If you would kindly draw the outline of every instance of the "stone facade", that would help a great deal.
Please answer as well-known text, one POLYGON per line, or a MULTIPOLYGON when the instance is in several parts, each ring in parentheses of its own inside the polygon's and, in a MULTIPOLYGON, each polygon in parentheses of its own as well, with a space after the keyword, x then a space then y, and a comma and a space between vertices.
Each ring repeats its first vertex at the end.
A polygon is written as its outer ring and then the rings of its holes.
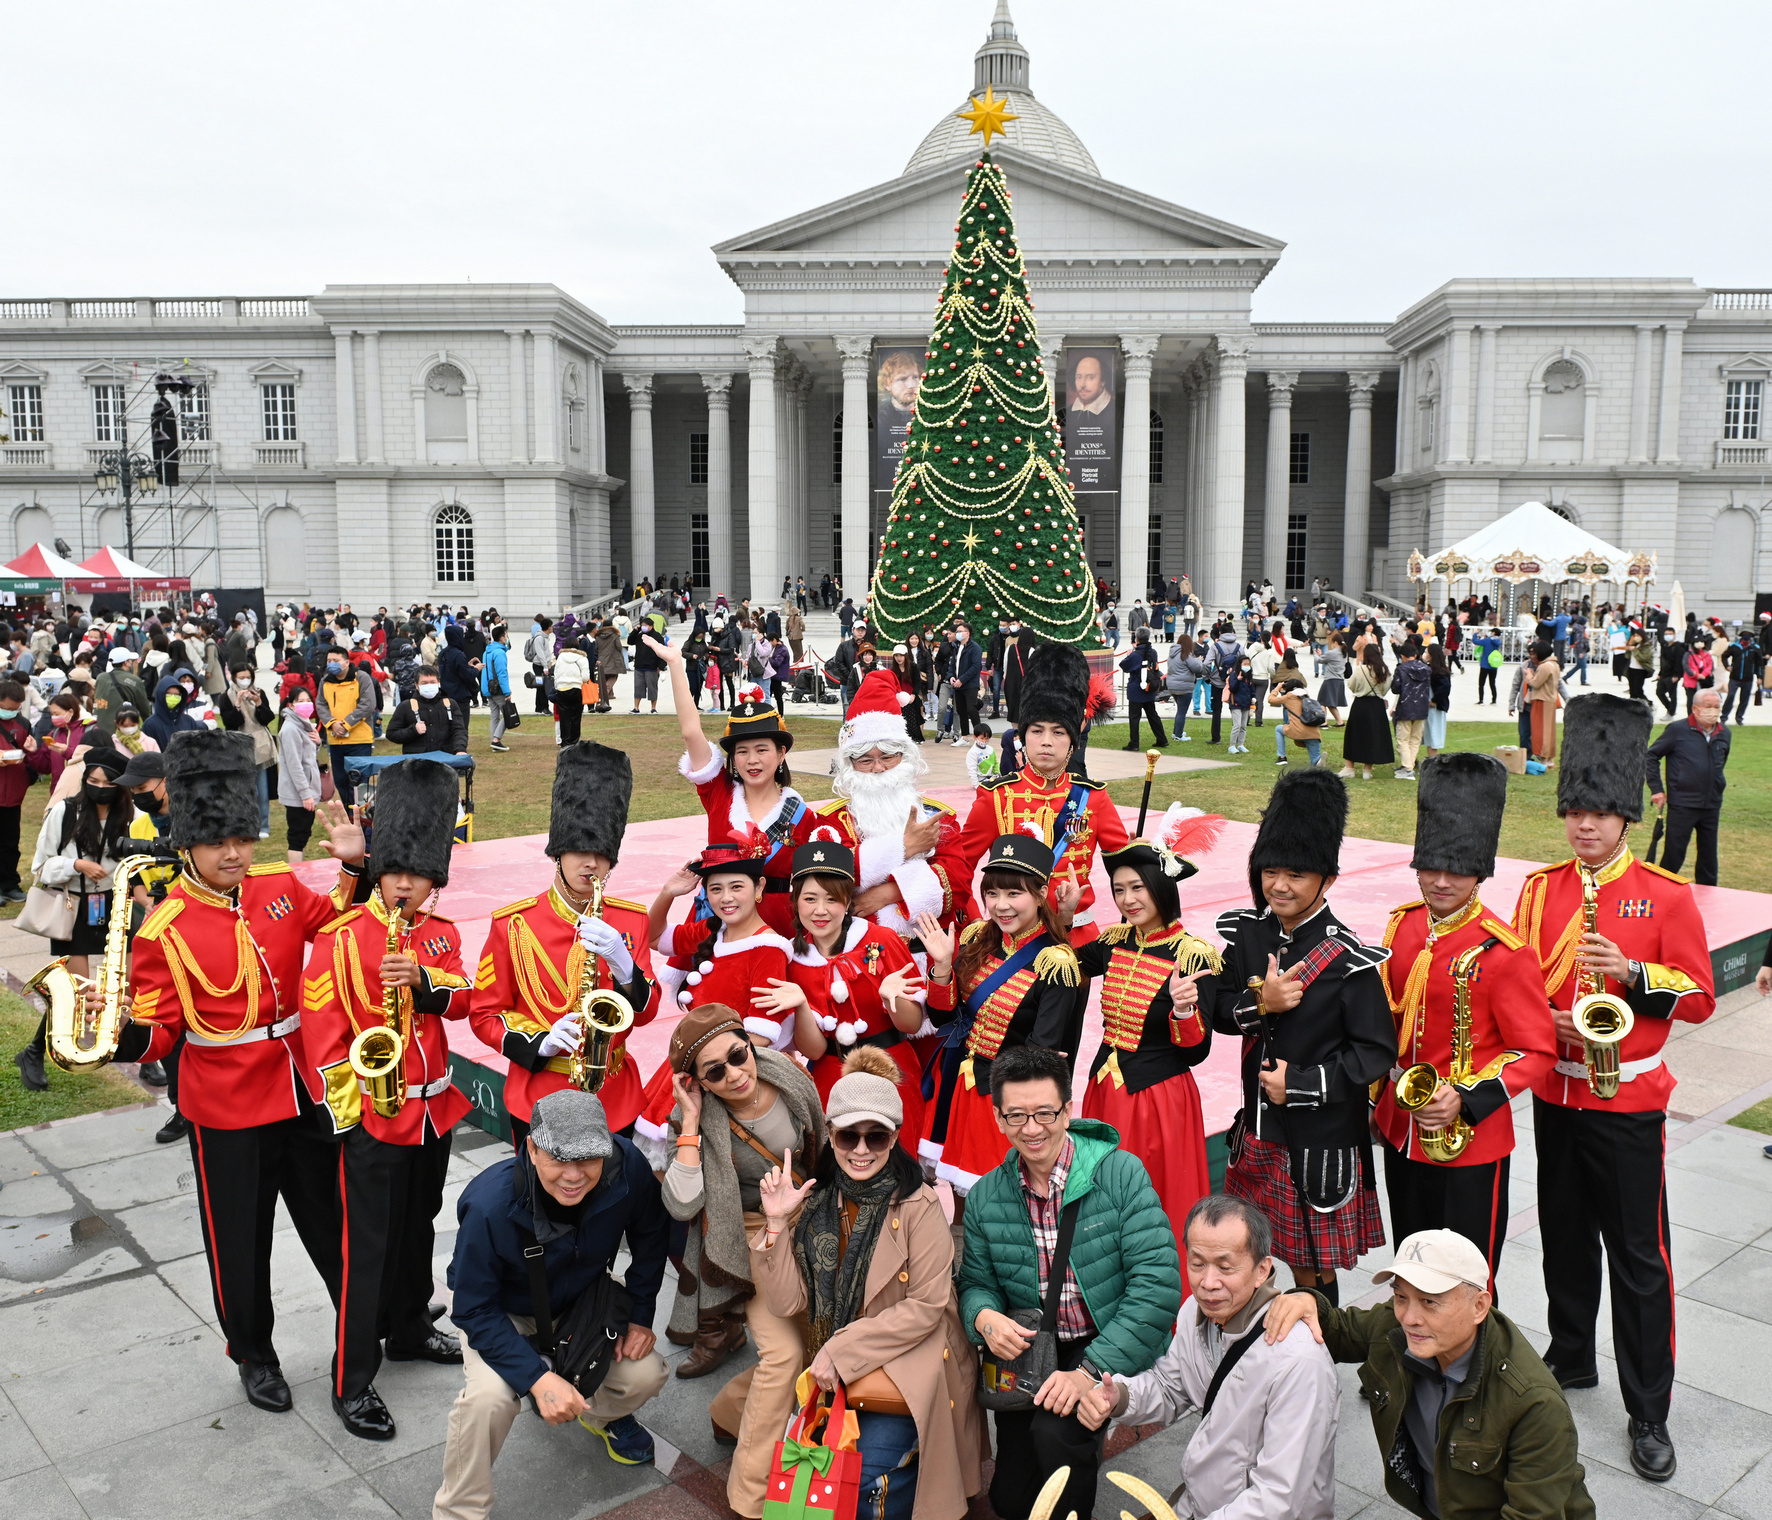
MULTIPOLYGON (((184 485, 136 509, 136 557, 205 585, 263 586, 268 595, 370 603, 448 600, 521 612, 583 603, 636 576, 690 571, 735 597, 775 595, 785 576, 835 574, 852 594, 864 584, 887 493, 872 490, 870 433, 838 419, 874 411, 874 347, 925 342, 972 146, 943 121, 925 137, 901 177, 717 245, 713 254, 744 296, 740 326, 612 326, 555 286, 333 286, 308 299, 0 299, 0 394, 14 437, 0 452, 1 549, 62 537, 79 558, 124 536, 120 506, 93 489, 103 385, 125 387, 133 446, 144 444, 153 373, 176 368, 207 386, 210 439, 190 445, 184 485)), ((1541 499, 1620 547, 1658 553, 1661 598, 1679 578, 1694 609, 1740 618, 1771 579, 1764 409, 1772 383, 1772 291, 1705 290, 1687 279, 1453 279, 1385 324, 1265 324, 1254 320, 1256 291, 1285 244, 1102 179, 1083 144, 1029 90, 1027 55, 1000 3, 973 80, 1011 93, 1029 125, 992 148, 1007 171, 1050 375, 1064 346, 1117 346, 1121 359, 1121 491, 1080 501, 1092 565, 1128 596, 1184 571, 1212 604, 1227 605, 1259 577, 1406 597, 1408 554, 1434 551, 1526 500, 1541 499)))

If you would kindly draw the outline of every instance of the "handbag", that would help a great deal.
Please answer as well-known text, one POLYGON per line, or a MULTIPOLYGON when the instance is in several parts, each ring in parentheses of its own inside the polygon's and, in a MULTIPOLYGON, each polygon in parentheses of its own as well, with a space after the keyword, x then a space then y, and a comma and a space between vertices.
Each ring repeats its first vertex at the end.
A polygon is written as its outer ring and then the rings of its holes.
POLYGON ((776 1444, 766 1487, 761 1520, 855 1520, 859 1502, 862 1456, 858 1448, 859 1426, 856 1416, 847 1408, 844 1388, 840 1383, 827 1409, 821 1405, 819 1391, 807 1372, 800 1375, 801 1406, 782 1440, 776 1444), (825 1426, 823 1444, 814 1441, 821 1420, 825 1426))
POLYGON ((1056 1326, 1058 1306, 1081 1202, 1080 1197, 1063 1206, 1043 1307, 1008 1310, 1009 1317, 1022 1326, 1036 1330, 1035 1338, 1020 1355, 1009 1361, 996 1361, 988 1346, 981 1358, 979 1403, 987 1409, 1012 1412, 1033 1409, 1033 1396, 1057 1368, 1056 1326))
POLYGON ((24 906, 13 922, 16 928, 26 933, 63 941, 71 940, 78 913, 78 894, 56 888, 49 888, 34 884, 28 889, 24 906))
POLYGON ((897 1384, 882 1366, 846 1383, 845 1390, 849 1403, 859 1411, 875 1414, 913 1417, 913 1412, 897 1384))
POLYGON ((602 1384, 613 1364, 616 1345, 630 1327, 633 1299, 626 1286, 615 1281, 606 1268, 584 1290, 566 1312, 557 1328, 553 1321, 544 1264, 544 1250, 530 1231, 520 1231, 529 1278, 536 1329, 536 1348, 551 1361, 553 1370, 572 1384, 583 1397, 590 1398, 602 1384))
POLYGON ((515 729, 521 727, 521 714, 514 700, 507 697, 503 702, 502 709, 503 719, 507 729, 515 729))

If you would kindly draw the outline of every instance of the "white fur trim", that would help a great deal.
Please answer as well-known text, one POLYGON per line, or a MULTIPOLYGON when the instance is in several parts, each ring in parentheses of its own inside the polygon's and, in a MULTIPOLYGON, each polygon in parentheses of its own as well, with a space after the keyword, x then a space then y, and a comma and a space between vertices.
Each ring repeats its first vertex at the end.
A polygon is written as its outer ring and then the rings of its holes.
POLYGON ((771 1041, 772 1049, 785 1052, 791 1048, 794 1020, 786 1019, 779 1022, 759 1016, 752 1016, 744 1018, 743 1025, 747 1032, 762 1035, 771 1041))
POLYGON ((653 1140, 663 1140, 669 1138, 669 1131, 668 1122, 662 1125, 653 1123, 642 1116, 635 1119, 634 1123, 636 1136, 642 1137, 653 1140))
POLYGON ((641 1131, 642 1121, 636 1119, 634 1144, 655 1173, 662 1173, 668 1168, 674 1158, 674 1147, 665 1134, 655 1136, 641 1131))
MULTIPOLYGON (((819 967, 829 964, 827 958, 810 941, 805 952, 792 950, 790 941, 790 959, 793 963, 809 967, 819 967)), ((866 920, 858 919, 851 922, 848 934, 844 945, 839 953, 847 953, 856 949, 868 932, 869 925, 866 920)))
POLYGON ((721 774, 725 764, 725 756, 716 748, 704 768, 698 772, 692 769, 687 749, 680 755, 678 766, 680 774, 693 785, 699 786, 705 784, 721 774))
POLYGON ((904 862, 903 833, 895 831, 860 840, 858 852, 858 888, 865 891, 886 881, 904 862))
POLYGON ((968 1173, 950 1164, 938 1160, 936 1167, 937 1178, 948 1183, 957 1196, 963 1197, 983 1179, 980 1175, 968 1173))
MULTIPOLYGON (((909 745, 908 729, 901 714, 872 711, 865 712, 845 721, 839 730, 838 747, 852 758, 854 754, 864 753, 877 744, 895 741, 902 745, 909 745)), ((901 699, 908 701, 910 694, 900 693, 901 699)))
POLYGON ((749 937, 728 943, 725 938, 725 931, 722 926, 712 952, 716 958, 745 952, 758 948, 770 947, 777 948, 791 956, 793 952, 791 941, 767 930, 749 937))
POLYGON ((898 888, 904 903, 903 914, 912 924, 920 913, 927 913, 939 918, 943 910, 943 892, 940 880, 927 861, 913 858, 892 872, 892 878, 898 888))
POLYGON ((655 977, 662 990, 664 1002, 674 1003, 686 980, 686 968, 671 965, 666 961, 659 960, 654 963, 655 977))

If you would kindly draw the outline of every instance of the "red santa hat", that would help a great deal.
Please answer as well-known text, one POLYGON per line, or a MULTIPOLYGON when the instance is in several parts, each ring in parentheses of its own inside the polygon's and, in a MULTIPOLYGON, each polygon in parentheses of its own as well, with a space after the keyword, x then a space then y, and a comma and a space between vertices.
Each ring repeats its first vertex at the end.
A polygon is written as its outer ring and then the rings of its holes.
POLYGON ((846 755, 861 754, 878 744, 895 744, 909 753, 909 734, 901 710, 914 699, 910 693, 903 691, 895 675, 885 669, 877 669, 864 676, 839 732, 839 749, 846 755))

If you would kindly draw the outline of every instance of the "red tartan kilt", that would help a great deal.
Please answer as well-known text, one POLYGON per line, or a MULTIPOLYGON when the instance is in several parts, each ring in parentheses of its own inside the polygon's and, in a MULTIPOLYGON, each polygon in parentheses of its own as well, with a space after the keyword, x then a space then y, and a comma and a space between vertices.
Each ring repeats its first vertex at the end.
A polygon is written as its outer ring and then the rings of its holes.
POLYGON ((949 1121, 936 1175, 961 1190, 968 1189, 1003 1161, 1009 1150, 1008 1141, 998 1126, 988 1089, 971 1087, 962 1076, 957 1082, 949 1112, 949 1121))
POLYGON ((1179 1240, 1188 1214, 1194 1203, 1211 1192, 1203 1119, 1197 1086, 1191 1073, 1186 1071, 1134 1094, 1111 1079, 1087 1081, 1081 1108, 1082 1116, 1111 1124, 1121 1136, 1121 1148, 1143 1162, 1179 1240))
MULTIPOLYGON (((1312 1269, 1313 1257, 1300 1202, 1291 1177, 1289 1152, 1283 1147, 1251 1135, 1245 1138, 1241 1163, 1232 1165, 1227 1172, 1226 1191, 1260 1207, 1273 1225, 1274 1255, 1290 1266, 1312 1269)), ((1349 1202, 1329 1215, 1311 1210, 1309 1230, 1315 1241, 1317 1265, 1324 1270, 1355 1267, 1361 1255, 1386 1243, 1375 1183, 1365 1180, 1349 1202)))
MULTIPOLYGON (((885 1050, 901 1069, 898 1091, 903 1108, 903 1121, 899 1133, 899 1146, 916 1159, 925 1124, 924 1103, 921 1091, 921 1068, 914 1045, 907 1040, 902 1040, 885 1050)), ((809 1073, 818 1091, 822 1106, 828 1104, 831 1089, 842 1073, 843 1060, 847 1052, 839 1053, 840 1047, 827 1044, 827 1053, 810 1064, 809 1073)))

